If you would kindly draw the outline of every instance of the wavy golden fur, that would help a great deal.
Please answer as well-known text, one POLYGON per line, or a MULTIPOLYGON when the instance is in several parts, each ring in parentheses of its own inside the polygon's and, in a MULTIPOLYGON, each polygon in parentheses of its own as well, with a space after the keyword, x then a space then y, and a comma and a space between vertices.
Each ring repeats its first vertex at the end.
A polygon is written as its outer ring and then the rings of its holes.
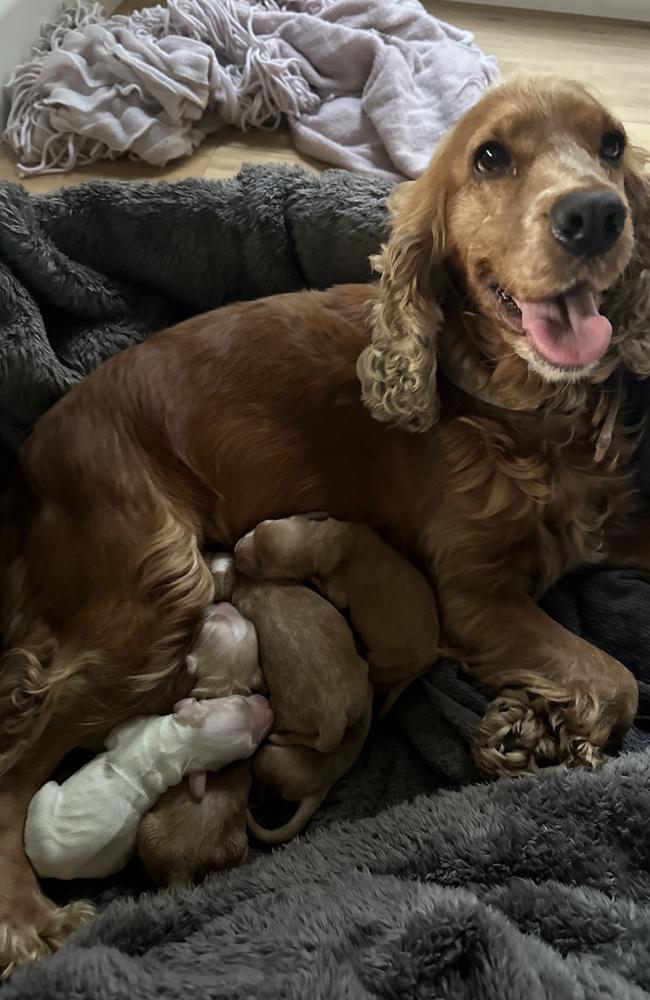
MULTIPOLYGON (((7 967, 54 949, 88 911, 59 910, 42 895, 23 851, 22 830, 29 799, 71 747, 103 735, 117 722, 137 712, 165 711, 192 686, 181 664, 212 591, 201 552, 209 544, 227 547, 262 520, 317 510, 368 523, 425 569, 435 589, 444 641, 458 650, 470 672, 500 691, 478 733, 475 754, 486 771, 517 773, 550 760, 595 761, 634 718, 637 696, 635 680, 621 664, 547 618, 534 599, 567 569, 603 559, 613 536, 632 561, 650 563, 650 546, 633 522, 636 504, 627 467, 635 441, 625 422, 624 368, 642 377, 650 373, 650 191, 639 154, 626 148, 621 125, 583 88, 555 80, 509 83, 490 92, 445 139, 424 177, 395 192, 391 236, 378 258, 379 283, 288 295, 229 307, 188 321, 107 362, 43 417, 22 452, 17 479, 5 505, 2 529, 5 572, 2 618, 10 642, 0 680, 0 963, 7 967), (538 350, 517 303, 529 310, 572 297, 601 305, 615 326, 611 345, 594 355, 585 333, 577 346, 562 335, 558 350, 576 349, 576 363, 560 365, 538 350), (592 192, 615 206, 606 247, 568 252, 569 230, 554 230, 549 221, 560 199, 592 192)), ((583 329, 604 329, 595 311, 583 329)))

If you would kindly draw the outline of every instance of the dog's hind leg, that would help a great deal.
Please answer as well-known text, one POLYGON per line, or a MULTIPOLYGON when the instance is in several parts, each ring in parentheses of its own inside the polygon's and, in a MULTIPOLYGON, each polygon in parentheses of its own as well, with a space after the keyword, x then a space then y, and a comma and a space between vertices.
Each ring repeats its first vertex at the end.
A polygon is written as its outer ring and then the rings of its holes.
MULTIPOLYGON (((24 822, 29 801, 69 750, 105 734, 115 725, 131 716, 169 711, 175 700, 189 693, 192 681, 183 668, 184 658, 203 610, 212 599, 213 585, 210 573, 199 553, 197 538, 187 526, 166 515, 133 547, 130 566, 125 560, 122 574, 108 574, 103 603, 96 600, 103 581, 86 577, 86 586, 93 599, 79 605, 73 619, 54 630, 41 651, 26 637, 22 650, 10 650, 0 671, 0 968, 6 970, 56 949, 72 929, 88 918, 89 908, 76 904, 59 909, 42 894, 23 848, 24 822)), ((48 593, 39 595, 40 611, 46 621, 48 593)), ((105 566, 104 553, 96 551, 98 572, 105 566)))

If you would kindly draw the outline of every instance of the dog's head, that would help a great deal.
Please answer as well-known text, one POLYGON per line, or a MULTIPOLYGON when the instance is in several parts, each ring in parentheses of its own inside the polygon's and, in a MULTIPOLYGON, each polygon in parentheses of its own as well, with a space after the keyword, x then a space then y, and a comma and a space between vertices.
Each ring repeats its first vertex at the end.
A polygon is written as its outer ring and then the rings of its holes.
POLYGON ((617 289, 620 321, 620 285, 627 280, 639 233, 647 223, 650 188, 641 173, 641 155, 629 147, 623 126, 582 86, 554 79, 531 79, 502 85, 489 92, 448 134, 422 178, 398 187, 391 200, 392 228, 390 239, 374 263, 382 278, 374 314, 372 343, 359 360, 359 370, 365 402, 377 418, 414 430, 426 429, 437 417, 436 357, 450 283, 479 321, 470 325, 479 354, 488 363, 508 353, 517 355, 535 376, 551 383, 573 382, 590 376, 623 341, 600 310, 611 289, 617 289))

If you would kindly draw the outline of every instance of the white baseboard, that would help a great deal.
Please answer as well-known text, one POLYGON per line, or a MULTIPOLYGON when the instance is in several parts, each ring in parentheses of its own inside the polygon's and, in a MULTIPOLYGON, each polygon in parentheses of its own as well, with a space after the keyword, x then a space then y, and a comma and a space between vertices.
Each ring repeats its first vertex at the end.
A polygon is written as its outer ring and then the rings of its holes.
MULTIPOLYGON (((7 112, 5 86, 15 67, 29 58, 32 47, 39 37, 41 25, 54 17, 66 4, 61 0, 0 0, 0 123, 4 128, 7 112)), ((113 13, 121 0, 104 0, 103 6, 108 14, 113 13)))
POLYGON ((642 22, 650 22, 650 0, 453 0, 453 2, 464 3, 468 2, 503 7, 508 7, 533 11, 543 11, 618 19, 631 20, 642 22))

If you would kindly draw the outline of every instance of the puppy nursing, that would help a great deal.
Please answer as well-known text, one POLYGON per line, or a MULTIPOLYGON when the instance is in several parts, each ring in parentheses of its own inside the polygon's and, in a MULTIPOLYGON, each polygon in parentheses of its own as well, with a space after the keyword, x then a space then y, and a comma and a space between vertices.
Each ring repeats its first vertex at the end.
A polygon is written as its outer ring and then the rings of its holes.
POLYGON ((242 832, 246 826, 257 839, 274 845, 292 839, 302 830, 333 786, 355 763, 367 738, 372 716, 373 684, 381 691, 400 690, 436 660, 438 644, 437 615, 432 591, 418 572, 367 528, 328 519, 322 521, 299 517, 264 523, 236 546, 239 566, 265 579, 252 580, 236 570, 234 558, 226 554, 207 557, 219 602, 207 609, 187 663, 194 676, 193 698, 262 690, 268 694, 275 718, 268 741, 251 760, 256 790, 297 805, 293 817, 279 828, 265 829, 248 810, 250 768, 243 764, 208 777, 206 795, 198 803, 186 785, 171 789, 140 824, 138 854, 156 882, 175 885, 201 877, 208 870, 242 862, 247 851, 242 832), (365 648, 371 668, 356 650, 353 632, 334 604, 349 611, 351 623, 365 648), (175 838, 177 827, 197 830, 189 850, 175 838), (325 597, 294 581, 307 578, 315 582, 325 597), (223 847, 210 826, 225 833, 223 847))
POLYGON ((367 527, 330 518, 316 519, 305 516, 296 516, 285 519, 265 521, 236 545, 237 566, 250 577, 308 580, 339 610, 347 610, 353 626, 365 649, 372 682, 379 692, 386 693, 397 686, 400 690, 416 676, 430 668, 436 659, 439 647, 438 613, 432 589, 420 572, 367 527))
POLYGON ((134 719, 114 729, 106 743, 106 752, 99 755, 61 784, 52 781, 43 786, 30 802, 25 831, 25 848, 35 870, 40 876, 62 879, 103 877, 120 870, 134 851, 140 819, 169 787, 177 785, 187 773, 204 768, 218 769, 237 759, 250 756, 268 732, 272 716, 264 697, 219 698, 200 702, 188 698, 178 704, 174 715, 134 719))
POLYGON ((418 571, 365 527, 325 518, 296 517, 263 523, 238 543, 235 557, 223 554, 208 558, 219 602, 207 607, 186 664, 193 683, 190 696, 177 704, 174 715, 133 719, 114 730, 106 740, 106 750, 62 784, 50 781, 31 799, 25 831, 25 849, 38 875, 62 879, 103 877, 121 869, 136 849, 152 878, 159 884, 180 885, 201 879, 207 872, 243 863, 248 851, 247 829, 259 840, 273 845, 289 841, 305 827, 333 786, 357 761, 371 726, 374 689, 394 695, 434 662, 438 647, 438 622, 433 592, 418 571), (271 830, 261 825, 248 809, 252 778, 257 792, 297 806, 291 820, 271 830), (345 609, 368 658, 359 655, 351 627, 338 609, 345 609), (251 762, 246 760, 268 735, 268 741, 251 762), (270 694, 272 711, 258 691, 270 694), (322 594, 299 582, 307 578, 322 594))

